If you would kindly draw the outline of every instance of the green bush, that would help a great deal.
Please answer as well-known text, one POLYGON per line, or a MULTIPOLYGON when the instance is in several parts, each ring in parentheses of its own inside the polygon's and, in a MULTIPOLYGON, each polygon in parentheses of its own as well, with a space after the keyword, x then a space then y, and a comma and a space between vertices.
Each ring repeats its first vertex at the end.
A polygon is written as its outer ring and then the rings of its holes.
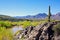
POLYGON ((56 25, 53 27, 53 29, 55 32, 56 33, 59 35, 60 35, 60 23, 56 25))
POLYGON ((23 23, 22 21, 23 28, 25 28, 31 25, 31 22, 29 21, 24 21, 23 23))
POLYGON ((12 27, 12 23, 8 21, 0 21, 0 26, 3 27, 9 28, 12 27))
POLYGON ((32 21, 34 22, 31 22, 32 27, 33 26, 36 26, 40 23, 36 21, 32 21))

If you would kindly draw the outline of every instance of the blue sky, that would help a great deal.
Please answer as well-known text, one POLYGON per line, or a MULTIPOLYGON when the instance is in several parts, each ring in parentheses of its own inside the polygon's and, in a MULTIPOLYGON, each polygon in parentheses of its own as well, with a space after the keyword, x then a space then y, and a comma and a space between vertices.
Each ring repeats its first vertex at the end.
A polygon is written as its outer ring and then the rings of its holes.
POLYGON ((0 0, 0 14, 4 15, 15 16, 22 16, 31 15, 35 15, 39 13, 46 13, 47 15, 48 11, 48 7, 50 4, 51 8, 51 12, 52 14, 56 14, 56 13, 60 12, 60 0, 0 0))

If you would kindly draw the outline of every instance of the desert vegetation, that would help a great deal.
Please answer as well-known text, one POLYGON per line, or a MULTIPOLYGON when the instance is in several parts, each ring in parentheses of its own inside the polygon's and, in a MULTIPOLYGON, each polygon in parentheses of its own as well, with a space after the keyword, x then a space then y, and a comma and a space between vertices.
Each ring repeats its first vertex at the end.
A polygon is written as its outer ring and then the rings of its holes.
MULTIPOLYGON (((23 28, 25 29, 26 28, 30 26, 37 26, 38 24, 40 24, 40 22, 39 21, 33 21, 32 23, 31 21, 19 21, 19 22, 11 22, 11 21, 0 21, 0 40, 13 40, 13 36, 11 30, 12 27, 14 27, 14 26, 19 26, 22 25, 23 28)), ((42 23, 42 22, 41 23, 42 23)))
MULTIPOLYGON (((31 26, 36 27, 38 25, 48 22, 47 20, 34 21, 30 21, 24 20, 26 21, 19 21, 15 22, 9 21, 0 21, 0 40, 6 40, 4 39, 9 40, 13 40, 13 35, 11 31, 11 27, 12 28, 15 26, 21 26, 21 24, 23 29, 24 29, 31 26)), ((60 24, 58 24, 53 28, 56 33, 60 34, 60 25, 59 27, 60 24)), ((50 20, 51 22, 55 22, 55 20, 50 20)), ((25 37, 21 38, 22 39, 25 37)))

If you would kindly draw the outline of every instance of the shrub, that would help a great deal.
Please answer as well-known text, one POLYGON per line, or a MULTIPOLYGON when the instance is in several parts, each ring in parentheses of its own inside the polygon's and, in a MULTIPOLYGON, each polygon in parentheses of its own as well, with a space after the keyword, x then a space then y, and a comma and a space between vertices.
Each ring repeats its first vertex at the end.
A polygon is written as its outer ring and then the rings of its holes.
POLYGON ((60 23, 56 25, 53 27, 53 29, 55 32, 56 33, 59 35, 60 35, 60 23))
POLYGON ((34 22, 31 22, 32 27, 33 26, 36 26, 40 23, 36 21, 32 21, 34 22))
POLYGON ((31 25, 31 22, 29 21, 24 21, 23 23, 22 21, 23 28, 25 28, 31 25))
POLYGON ((12 27, 12 23, 14 22, 6 21, 0 21, 0 27, 12 28, 10 27, 12 27))

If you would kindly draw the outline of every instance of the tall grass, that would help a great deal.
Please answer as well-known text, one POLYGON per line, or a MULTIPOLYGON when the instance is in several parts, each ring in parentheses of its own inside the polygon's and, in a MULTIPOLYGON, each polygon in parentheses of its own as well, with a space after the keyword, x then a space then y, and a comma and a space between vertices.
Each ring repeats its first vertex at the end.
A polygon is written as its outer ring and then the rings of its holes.
POLYGON ((5 27, 0 27, 0 40, 13 40, 13 37, 11 31, 6 29, 5 27))

